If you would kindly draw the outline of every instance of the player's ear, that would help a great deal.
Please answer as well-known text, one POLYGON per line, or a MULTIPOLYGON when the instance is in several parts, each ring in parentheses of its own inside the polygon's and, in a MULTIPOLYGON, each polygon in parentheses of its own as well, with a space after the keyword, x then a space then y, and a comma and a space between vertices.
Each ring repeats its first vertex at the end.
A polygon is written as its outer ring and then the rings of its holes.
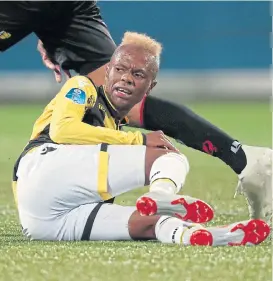
POLYGON ((157 84, 157 80, 153 80, 152 84, 151 85, 151 91, 157 84))
POLYGON ((110 64, 109 62, 106 66, 105 75, 106 80, 107 79, 109 75, 110 68, 110 64))
POLYGON ((110 71, 109 70, 109 64, 110 63, 106 64, 106 72, 110 71))
POLYGON ((157 82, 156 80, 153 80, 149 89, 147 93, 146 92, 147 97, 155 86, 156 86, 157 82))

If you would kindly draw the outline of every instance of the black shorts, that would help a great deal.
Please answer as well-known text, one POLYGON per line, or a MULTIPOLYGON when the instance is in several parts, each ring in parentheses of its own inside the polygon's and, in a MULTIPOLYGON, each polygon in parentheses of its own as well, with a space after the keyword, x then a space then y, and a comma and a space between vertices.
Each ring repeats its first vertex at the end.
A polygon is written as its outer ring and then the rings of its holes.
POLYGON ((106 26, 101 17, 99 8, 97 6, 95 1, 53 1, 49 2, 43 1, 0 1, 0 51, 4 51, 15 44, 28 35, 33 32, 42 40, 50 58, 61 65, 65 69, 72 69, 81 74, 84 75, 94 70, 107 63, 110 59, 116 47, 116 46, 106 26))

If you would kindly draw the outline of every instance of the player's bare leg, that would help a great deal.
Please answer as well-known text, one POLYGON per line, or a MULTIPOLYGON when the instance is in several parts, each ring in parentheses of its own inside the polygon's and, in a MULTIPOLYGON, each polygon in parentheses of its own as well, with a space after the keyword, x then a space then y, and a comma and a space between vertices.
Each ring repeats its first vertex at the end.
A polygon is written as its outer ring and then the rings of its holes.
POLYGON ((92 72, 87 75, 94 83, 95 85, 99 86, 104 85, 105 81, 106 68, 108 64, 108 63, 104 65, 92 72))
POLYGON ((173 243, 188 246, 248 246, 256 245, 264 241, 268 236, 270 232, 269 226, 263 220, 251 220, 239 222, 224 226, 214 227, 206 227, 196 224, 186 222, 173 217, 163 216, 147 216, 145 217, 141 216, 135 211, 131 216, 128 223, 128 229, 130 237, 135 240, 147 240, 156 239, 163 243, 173 243))
POLYGON ((141 114, 143 110, 142 107, 144 106, 144 102, 142 100, 141 102, 135 105, 130 111, 127 115, 129 119, 129 122, 130 126, 137 127, 143 127, 143 118, 142 114, 141 114))

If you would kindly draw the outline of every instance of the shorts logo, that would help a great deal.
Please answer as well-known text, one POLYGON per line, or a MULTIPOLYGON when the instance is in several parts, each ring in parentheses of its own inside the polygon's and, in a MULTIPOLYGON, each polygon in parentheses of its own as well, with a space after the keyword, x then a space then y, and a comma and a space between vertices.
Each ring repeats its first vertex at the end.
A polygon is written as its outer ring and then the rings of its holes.
POLYGON ((5 31, 0 31, 0 39, 3 40, 7 39, 11 37, 11 34, 5 31))
POLYGON ((85 104, 86 99, 86 95, 84 91, 80 89, 76 88, 71 88, 73 89, 70 89, 68 93, 64 96, 67 98, 73 101, 74 103, 79 104, 85 104))
POLYGON ((41 152, 40 154, 43 155, 48 154, 46 153, 54 151, 58 148, 51 147, 44 147, 41 152))

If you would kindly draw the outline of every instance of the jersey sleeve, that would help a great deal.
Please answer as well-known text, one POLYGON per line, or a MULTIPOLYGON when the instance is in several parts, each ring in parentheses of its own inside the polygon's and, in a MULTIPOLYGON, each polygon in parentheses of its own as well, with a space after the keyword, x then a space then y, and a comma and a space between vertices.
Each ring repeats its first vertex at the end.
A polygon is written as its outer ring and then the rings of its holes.
POLYGON ((82 122, 86 109, 93 107, 96 102, 97 96, 97 90, 89 79, 83 76, 75 76, 66 82, 56 97, 50 125, 49 135, 52 140, 57 143, 68 144, 98 144, 100 143, 132 145, 142 145, 145 141, 145 137, 140 131, 132 132, 117 131, 113 129, 93 126, 82 122))

